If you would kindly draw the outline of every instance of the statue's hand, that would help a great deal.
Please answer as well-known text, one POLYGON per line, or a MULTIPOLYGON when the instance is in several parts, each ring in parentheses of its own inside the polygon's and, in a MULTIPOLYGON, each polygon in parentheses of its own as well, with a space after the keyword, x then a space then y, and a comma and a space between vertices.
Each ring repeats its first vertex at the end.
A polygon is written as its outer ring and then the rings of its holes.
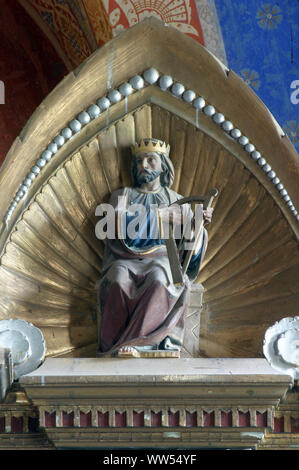
POLYGON ((204 223, 210 223, 211 221, 214 209, 211 207, 206 208, 208 209, 203 209, 203 204, 199 204, 199 205, 201 208, 200 212, 196 211, 198 212, 195 211, 195 217, 200 217, 199 221, 203 220, 201 218, 202 216, 204 223))
POLYGON ((211 221, 214 209, 211 207, 206 208, 208 209, 203 210, 203 215, 205 223, 210 223, 211 221))

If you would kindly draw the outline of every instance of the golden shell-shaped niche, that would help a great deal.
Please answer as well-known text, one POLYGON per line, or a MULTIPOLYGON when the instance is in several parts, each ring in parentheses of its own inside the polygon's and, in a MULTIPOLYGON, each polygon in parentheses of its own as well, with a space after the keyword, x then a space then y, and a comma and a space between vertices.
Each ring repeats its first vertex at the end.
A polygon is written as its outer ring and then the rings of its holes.
POLYGON ((281 318, 294 315, 299 300, 296 208, 299 202, 295 182, 298 177, 298 156, 266 108, 241 80, 223 66, 201 46, 176 30, 150 19, 130 29, 100 49, 60 84, 36 111, 20 136, 15 142, 0 173, 0 214, 4 221, 0 239, 1 256, 0 275, 0 319, 17 318, 31 322, 43 332, 48 355, 95 356, 97 342, 96 285, 100 277, 104 243, 95 237, 95 208, 99 203, 107 200, 112 190, 130 184, 130 147, 140 138, 153 137, 169 142, 175 171, 174 189, 185 196, 205 193, 214 186, 218 189, 213 221, 209 227, 209 246, 199 280, 205 287, 199 346, 201 355, 209 357, 254 357, 262 355, 262 340, 268 327, 281 318), (275 177, 282 182, 292 204, 287 204, 274 181, 275 177), (171 78, 173 83, 166 88, 159 85, 161 76, 171 78), (248 140, 243 142, 229 132, 237 128, 248 140), (270 168, 267 173, 257 162, 258 158, 264 158, 270 168), (19 191, 36 166, 40 169, 27 185, 19 191), (54 150, 55 137, 64 135, 63 143, 54 150), (107 89, 107 76, 115 92, 107 89), (111 104, 105 110, 103 97, 111 104), (47 155, 48 159, 44 164, 39 160, 47 155), (67 137, 67 129, 71 129, 71 138, 67 137), (253 151, 261 153, 255 160, 253 151), (75 120, 81 124, 77 130, 75 120))

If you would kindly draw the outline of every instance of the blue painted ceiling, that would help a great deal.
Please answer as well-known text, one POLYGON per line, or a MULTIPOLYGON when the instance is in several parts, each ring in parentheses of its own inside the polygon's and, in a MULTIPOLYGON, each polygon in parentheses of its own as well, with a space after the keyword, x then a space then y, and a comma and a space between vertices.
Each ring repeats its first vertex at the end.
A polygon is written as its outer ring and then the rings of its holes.
POLYGON ((281 0, 269 2, 261 0, 214 0, 224 44, 228 67, 241 76, 256 93, 269 109, 282 128, 289 136, 295 147, 299 153, 299 0, 281 0))

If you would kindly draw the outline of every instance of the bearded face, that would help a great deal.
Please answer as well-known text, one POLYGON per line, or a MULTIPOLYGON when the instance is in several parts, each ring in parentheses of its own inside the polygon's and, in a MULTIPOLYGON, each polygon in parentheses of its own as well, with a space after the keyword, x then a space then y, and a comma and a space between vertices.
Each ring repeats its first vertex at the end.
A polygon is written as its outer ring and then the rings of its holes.
POLYGON ((150 170, 143 170, 139 172, 138 172, 136 176, 136 181, 137 179, 138 186, 140 186, 144 183, 150 183, 150 182, 155 180, 161 173, 161 169, 160 171, 150 170))
POLYGON ((149 183, 157 178, 162 174, 164 178, 168 173, 168 169, 163 157, 156 153, 151 153, 147 154, 140 154, 135 157, 133 161, 132 173, 134 184, 138 187, 145 183, 149 183))

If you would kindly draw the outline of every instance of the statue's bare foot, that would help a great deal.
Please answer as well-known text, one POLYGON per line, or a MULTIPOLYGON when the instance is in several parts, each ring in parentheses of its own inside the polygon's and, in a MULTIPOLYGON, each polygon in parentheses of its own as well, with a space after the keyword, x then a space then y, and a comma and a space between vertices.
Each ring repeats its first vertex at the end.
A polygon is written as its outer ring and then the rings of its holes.
POLYGON ((134 347, 130 346, 122 346, 118 351, 118 357, 139 357, 139 353, 134 347))

